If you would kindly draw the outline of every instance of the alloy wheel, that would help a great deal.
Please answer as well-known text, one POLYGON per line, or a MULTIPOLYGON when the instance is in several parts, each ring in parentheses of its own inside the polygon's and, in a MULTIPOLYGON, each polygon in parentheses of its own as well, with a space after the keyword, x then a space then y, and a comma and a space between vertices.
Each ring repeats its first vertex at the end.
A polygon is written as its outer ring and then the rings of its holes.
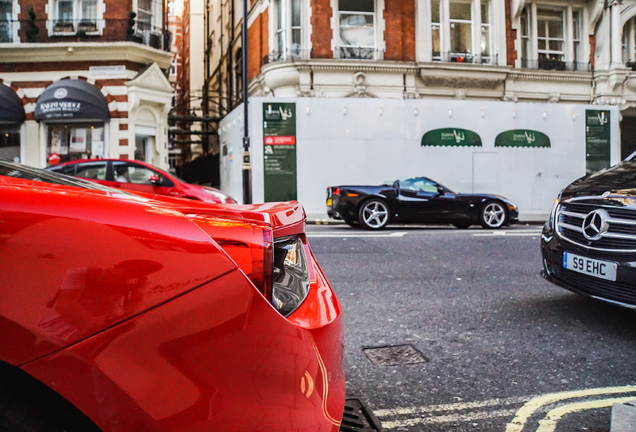
POLYGON ((371 229, 381 229, 387 225, 389 218, 389 211, 387 205, 378 200, 367 202, 360 211, 361 218, 361 222, 367 227, 371 229))
POLYGON ((505 210, 502 205, 496 202, 492 202, 487 204, 484 208, 482 212, 482 219, 485 227, 492 228, 499 228, 503 225, 506 220, 506 214, 505 210))

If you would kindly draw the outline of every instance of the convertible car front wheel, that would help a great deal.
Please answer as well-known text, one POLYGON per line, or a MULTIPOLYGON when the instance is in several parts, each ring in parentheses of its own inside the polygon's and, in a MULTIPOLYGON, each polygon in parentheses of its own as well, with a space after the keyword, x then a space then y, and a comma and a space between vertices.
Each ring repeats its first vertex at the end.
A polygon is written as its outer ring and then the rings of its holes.
POLYGON ((507 219, 507 214, 505 209, 503 205, 499 202, 493 201, 488 201, 483 207, 480 213, 480 222, 483 227, 489 229, 497 229, 502 227, 506 223, 507 219))
POLYGON ((379 199, 373 199, 364 203, 359 210, 359 221, 361 226, 366 229, 377 230, 385 228, 390 220, 390 214, 388 205, 383 201, 379 199))

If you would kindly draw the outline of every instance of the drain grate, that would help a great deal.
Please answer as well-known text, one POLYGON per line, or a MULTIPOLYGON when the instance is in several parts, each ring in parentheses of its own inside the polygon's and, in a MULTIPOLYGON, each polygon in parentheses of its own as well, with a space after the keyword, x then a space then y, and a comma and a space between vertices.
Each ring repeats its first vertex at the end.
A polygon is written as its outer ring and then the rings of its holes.
POLYGON ((347 399, 345 402, 344 412, 342 422, 339 431, 342 432, 379 432, 383 431, 380 423, 363 401, 359 399, 347 399))
POLYGON ((430 360, 410 344, 405 345, 372 347, 363 347, 363 351, 372 363, 379 366, 391 366, 429 362, 430 360))

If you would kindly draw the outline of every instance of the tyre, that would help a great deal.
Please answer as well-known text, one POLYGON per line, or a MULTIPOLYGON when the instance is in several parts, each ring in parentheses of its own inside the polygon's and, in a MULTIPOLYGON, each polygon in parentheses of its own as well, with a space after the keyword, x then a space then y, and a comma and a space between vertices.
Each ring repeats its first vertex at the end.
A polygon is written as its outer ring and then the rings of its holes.
POLYGON ((344 220, 346 224, 353 228, 359 228, 360 226, 360 225, 358 221, 348 220, 344 219, 346 220, 344 220))
POLYGON ((472 224, 467 222, 463 222, 459 223, 453 223, 452 225, 459 229, 465 229, 469 228, 472 224))
POLYGON ((388 205, 383 200, 377 199, 373 199, 363 203, 359 211, 359 223, 364 229, 377 230, 382 229, 386 227, 390 219, 390 213, 388 205))
POLYGON ((505 225, 507 221, 507 213, 505 208, 503 204, 499 202, 495 201, 488 201, 482 208, 480 212, 480 223, 484 228, 489 229, 498 229, 505 225))

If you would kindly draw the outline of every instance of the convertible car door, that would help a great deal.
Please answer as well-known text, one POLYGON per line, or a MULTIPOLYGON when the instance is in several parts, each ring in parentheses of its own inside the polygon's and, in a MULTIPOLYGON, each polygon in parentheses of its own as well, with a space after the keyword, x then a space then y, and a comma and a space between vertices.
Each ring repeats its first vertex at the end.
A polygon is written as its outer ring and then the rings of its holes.
POLYGON ((435 205, 433 200, 437 194, 437 189, 435 185, 427 179, 420 178, 408 179, 400 182, 397 200, 398 206, 399 219, 408 222, 427 222, 431 221, 435 213, 435 205))

